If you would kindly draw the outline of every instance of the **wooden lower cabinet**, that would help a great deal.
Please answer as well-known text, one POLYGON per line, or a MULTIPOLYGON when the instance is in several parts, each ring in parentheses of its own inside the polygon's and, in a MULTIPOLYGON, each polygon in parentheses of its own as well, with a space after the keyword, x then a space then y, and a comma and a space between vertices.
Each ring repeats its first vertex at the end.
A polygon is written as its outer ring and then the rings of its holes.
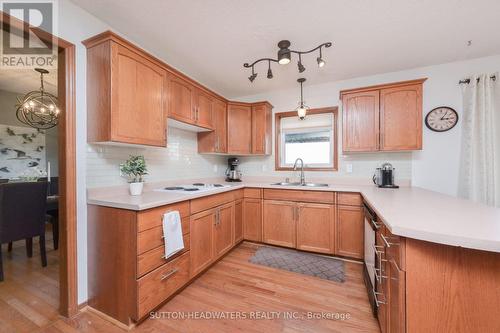
POLYGON ((216 215, 216 219, 213 231, 214 233, 214 250, 215 260, 221 256, 231 249, 234 244, 234 238, 233 234, 234 224, 234 203, 229 203, 217 208, 215 213, 216 215))
POLYGON ((363 259, 364 255, 364 217, 363 208, 359 206, 348 206, 340 205, 337 206, 336 241, 336 249, 335 254, 359 259, 363 259))
POLYGON ((236 244, 243 240, 243 199, 240 199, 235 201, 234 214, 235 214, 234 223, 234 240, 235 244, 236 244))
POLYGON ((298 211, 298 205, 294 202, 268 200, 264 200, 263 209, 263 242, 266 243, 285 247, 296 248, 296 227, 298 211))
POLYGON ((388 302, 387 306, 388 312, 388 322, 389 332, 400 333, 404 333, 405 331, 406 320, 405 293, 406 288, 405 283, 405 272, 399 268, 394 259, 390 259, 387 264, 388 268, 387 277, 388 284, 387 296, 388 302))
POLYGON ((138 320, 148 314, 149 311, 159 305, 165 300, 188 282, 190 278, 189 269, 190 271, 190 258, 189 251, 181 256, 146 275, 137 281, 137 313, 134 319, 138 320))
POLYGON ((215 256, 214 253, 214 234, 213 229, 216 222, 216 209, 212 209, 191 216, 190 225, 190 231, 191 235, 190 240, 191 258, 190 269, 191 277, 195 276, 209 266, 213 261, 215 256))
POLYGON ((243 198, 243 236, 245 240, 260 242, 262 241, 262 200, 253 198, 243 198))
POLYGON ((329 254, 333 254, 334 250, 334 230, 335 206, 326 204, 300 203, 298 205, 297 236, 297 241, 296 248, 300 250, 316 252, 329 254))

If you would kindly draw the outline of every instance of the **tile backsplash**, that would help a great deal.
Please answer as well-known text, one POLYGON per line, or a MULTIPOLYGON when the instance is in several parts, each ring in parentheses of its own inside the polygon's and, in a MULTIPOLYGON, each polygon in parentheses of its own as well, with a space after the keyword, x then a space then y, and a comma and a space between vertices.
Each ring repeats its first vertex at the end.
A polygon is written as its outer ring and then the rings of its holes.
MULTIPOLYGON (((335 172, 320 172, 316 171, 310 172, 305 171, 306 179, 312 179, 317 178, 326 179, 330 178, 361 179, 366 179, 366 183, 370 183, 375 169, 385 162, 391 163, 394 167, 396 172, 395 175, 396 184, 399 180, 410 181, 412 172, 412 152, 405 152, 403 153, 359 153, 339 156, 339 171, 335 172), (349 166, 352 168, 352 172, 348 172, 349 166)), ((275 161, 274 155, 270 156, 252 157, 244 157, 240 158, 241 165, 239 166, 244 176, 269 176, 287 178, 298 177, 298 173, 287 171, 274 171, 275 161)))
MULTIPOLYGON (((147 182, 166 181, 199 178, 207 178, 222 177, 226 168, 228 156, 198 154, 196 133, 186 131, 175 128, 168 128, 168 148, 152 148, 98 145, 88 145, 87 158, 87 187, 91 188, 107 186, 121 185, 126 183, 126 179, 120 176, 119 169, 119 164, 126 160, 132 154, 139 154, 144 155, 148 166, 149 173, 146 177, 147 182)), ((369 183, 376 167, 380 166, 384 162, 390 162, 396 169, 396 184, 398 180, 410 181, 412 172, 412 152, 403 153, 370 153, 343 155, 339 155, 339 172, 305 172, 308 179, 320 178, 364 180, 369 183), (353 172, 347 172, 350 165, 353 172)), ((298 176, 292 172, 274 170, 274 155, 268 156, 240 157, 240 166, 243 176, 254 177, 260 176, 285 178, 298 176)))
POLYGON ((145 156, 149 173, 145 178, 147 182, 170 180, 219 177, 223 175, 227 165, 227 158, 223 156, 197 154, 197 137, 196 133, 186 131, 174 128, 168 128, 168 148, 154 148, 132 147, 101 145, 88 145, 87 152, 87 188, 126 184, 126 179, 120 176, 119 169, 119 164, 126 160, 132 154, 145 156))

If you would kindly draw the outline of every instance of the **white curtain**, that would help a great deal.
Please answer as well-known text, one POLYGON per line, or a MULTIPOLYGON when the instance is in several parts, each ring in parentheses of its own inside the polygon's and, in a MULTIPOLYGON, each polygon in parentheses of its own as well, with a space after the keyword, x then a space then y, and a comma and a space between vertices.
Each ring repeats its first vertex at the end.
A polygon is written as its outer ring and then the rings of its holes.
POLYGON ((462 84, 463 108, 461 154, 459 185, 459 196, 489 205, 500 207, 500 116, 499 89, 500 83, 498 73, 474 76, 470 78, 470 83, 462 84))

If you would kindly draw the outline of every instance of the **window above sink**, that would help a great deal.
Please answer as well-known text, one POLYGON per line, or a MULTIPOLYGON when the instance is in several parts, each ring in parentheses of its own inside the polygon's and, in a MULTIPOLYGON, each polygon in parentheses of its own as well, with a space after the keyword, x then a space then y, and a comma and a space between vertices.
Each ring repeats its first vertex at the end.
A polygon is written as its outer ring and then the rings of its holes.
POLYGON ((295 112, 276 113, 276 164, 275 166, 276 170, 292 170, 294 163, 297 158, 303 159, 305 165, 304 170, 313 171, 337 171, 337 107, 331 108, 311 109, 304 120, 300 120, 295 112))

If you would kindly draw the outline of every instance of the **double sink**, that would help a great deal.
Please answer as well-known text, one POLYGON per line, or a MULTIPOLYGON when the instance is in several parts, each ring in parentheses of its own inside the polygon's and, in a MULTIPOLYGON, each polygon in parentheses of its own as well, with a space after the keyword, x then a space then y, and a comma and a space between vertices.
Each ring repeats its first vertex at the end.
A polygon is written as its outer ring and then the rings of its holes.
POLYGON ((294 186, 313 187, 326 187, 330 186, 328 184, 320 183, 309 183, 291 182, 277 182, 279 183, 274 183, 270 185, 287 186, 294 186))

